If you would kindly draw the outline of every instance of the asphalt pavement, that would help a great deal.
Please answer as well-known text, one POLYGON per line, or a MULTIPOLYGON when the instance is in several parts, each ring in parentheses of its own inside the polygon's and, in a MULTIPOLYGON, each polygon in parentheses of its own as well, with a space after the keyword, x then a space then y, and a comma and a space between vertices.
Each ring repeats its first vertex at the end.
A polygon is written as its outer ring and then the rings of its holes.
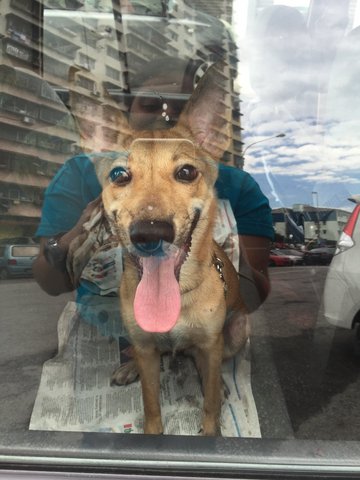
MULTIPOLYGON (((252 385, 264 438, 289 438, 327 440, 360 440, 360 415, 357 408, 359 387, 358 375, 360 360, 352 350, 353 332, 333 327, 326 322, 322 315, 322 293, 327 267, 300 267, 271 267, 272 291, 266 303, 252 318, 252 385)), ((72 295, 50 297, 41 291, 33 279, 4 280, 0 284, 1 320, 0 325, 0 376, 1 380, 0 401, 0 427, 2 432, 21 432, 27 429, 40 378, 42 364, 57 352, 57 321, 66 302, 73 299, 72 295)))
MULTIPOLYGON (((266 383, 276 382, 279 393, 278 398, 284 402, 283 408, 286 412, 289 423, 288 430, 298 439, 335 440, 360 440, 360 416, 358 405, 360 386, 359 371, 360 359, 354 352, 354 332, 332 326, 324 319, 322 305, 322 293, 328 267, 297 266, 270 269, 272 291, 266 303, 254 320, 252 342, 255 349, 255 365, 263 358, 256 342, 262 343, 269 350, 265 355, 270 359, 272 379, 265 378, 266 383)), ((257 402, 269 423, 266 410, 266 391, 260 390, 260 397, 257 390, 257 402)), ((276 426, 270 424, 270 431, 264 432, 267 437, 276 426)), ((259 377, 255 389, 259 389, 259 377)), ((266 373, 266 364, 263 369, 266 373)))

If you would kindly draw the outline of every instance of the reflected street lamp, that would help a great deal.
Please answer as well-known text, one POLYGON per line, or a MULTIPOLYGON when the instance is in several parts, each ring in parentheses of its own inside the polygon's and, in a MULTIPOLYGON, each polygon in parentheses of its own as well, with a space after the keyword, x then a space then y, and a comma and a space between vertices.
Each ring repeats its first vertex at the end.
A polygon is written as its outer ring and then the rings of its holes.
POLYGON ((320 236, 320 227, 319 208, 319 195, 317 191, 312 191, 313 199, 313 205, 315 209, 316 207, 316 235, 319 242, 320 236), (316 198, 316 202, 315 204, 314 198, 316 198))
POLYGON ((272 139, 278 138, 282 138, 286 136, 286 134, 284 133, 279 133, 279 134, 261 139, 250 144, 245 148, 242 154, 243 158, 245 155, 245 154, 249 148, 250 148, 254 145, 263 142, 268 141, 272 139))
POLYGON ((312 191, 311 194, 312 192, 313 200, 313 206, 318 208, 319 206, 319 196, 317 191, 312 191), (316 202, 315 204, 314 197, 316 197, 316 202))

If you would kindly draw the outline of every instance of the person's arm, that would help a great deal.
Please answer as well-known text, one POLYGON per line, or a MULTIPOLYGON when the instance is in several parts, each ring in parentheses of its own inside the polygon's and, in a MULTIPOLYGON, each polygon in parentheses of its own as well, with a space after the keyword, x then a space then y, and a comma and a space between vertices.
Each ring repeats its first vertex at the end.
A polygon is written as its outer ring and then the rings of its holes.
POLYGON ((217 186, 220 197, 229 199, 234 213, 238 231, 240 251, 239 278, 241 292, 244 301, 248 308, 249 312, 255 311, 266 299, 270 291, 270 282, 268 274, 268 268, 270 248, 273 235, 273 231, 271 209, 268 200, 253 177, 244 171, 230 167, 220 166, 217 186))
POLYGON ((240 248, 241 252, 239 269, 240 287, 243 299, 250 313, 256 310, 266 299, 270 291, 270 282, 268 274, 268 269, 270 246, 270 241, 267 237, 262 237, 246 235, 239 235, 240 248))
MULTIPOLYGON (((62 293, 73 291, 75 287, 71 283, 69 276, 66 271, 62 271, 49 264, 44 255, 44 248, 48 238, 43 236, 40 241, 40 252, 37 258, 33 264, 33 272, 35 280, 44 291, 50 295, 56 296, 62 293)), ((71 241, 76 237, 83 232, 83 224, 89 220, 92 211, 100 203, 100 197, 88 204, 75 226, 70 230, 58 238, 58 241, 60 248, 67 252, 69 248, 71 241)))

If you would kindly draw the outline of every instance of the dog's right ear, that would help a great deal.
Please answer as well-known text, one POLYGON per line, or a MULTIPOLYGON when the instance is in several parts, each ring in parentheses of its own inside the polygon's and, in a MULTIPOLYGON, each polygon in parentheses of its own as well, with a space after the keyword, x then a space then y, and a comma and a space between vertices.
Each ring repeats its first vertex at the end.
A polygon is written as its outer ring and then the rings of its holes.
POLYGON ((130 130, 129 124, 126 113, 117 108, 112 101, 106 102, 107 96, 104 88, 99 85, 98 79, 89 73, 86 77, 93 82, 94 87, 100 94, 100 98, 104 98, 104 103, 96 103, 90 105, 85 96, 77 94, 77 84, 83 74, 82 69, 78 67, 72 66, 69 70, 69 83, 75 87, 69 89, 69 107, 75 120, 80 137, 81 149, 86 152, 119 151, 124 142, 124 138, 129 134, 130 130))
POLYGON ((231 101, 231 93, 232 79, 230 73, 230 67, 223 62, 219 62, 210 67, 200 81, 185 107, 179 119, 178 126, 187 128, 190 132, 196 143, 216 160, 220 160, 225 151, 230 147, 232 134, 231 101))

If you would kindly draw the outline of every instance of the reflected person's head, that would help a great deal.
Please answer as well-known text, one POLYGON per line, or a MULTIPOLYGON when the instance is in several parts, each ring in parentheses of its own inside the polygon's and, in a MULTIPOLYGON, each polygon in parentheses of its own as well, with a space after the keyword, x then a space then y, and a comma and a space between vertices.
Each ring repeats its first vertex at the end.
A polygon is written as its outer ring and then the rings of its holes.
POLYGON ((170 128, 175 125, 184 106, 194 88, 194 72, 195 66, 192 62, 181 59, 168 59, 159 61, 151 62, 141 75, 137 75, 131 82, 131 90, 135 95, 129 110, 129 119, 131 127, 138 130, 145 129, 150 130, 170 128))

